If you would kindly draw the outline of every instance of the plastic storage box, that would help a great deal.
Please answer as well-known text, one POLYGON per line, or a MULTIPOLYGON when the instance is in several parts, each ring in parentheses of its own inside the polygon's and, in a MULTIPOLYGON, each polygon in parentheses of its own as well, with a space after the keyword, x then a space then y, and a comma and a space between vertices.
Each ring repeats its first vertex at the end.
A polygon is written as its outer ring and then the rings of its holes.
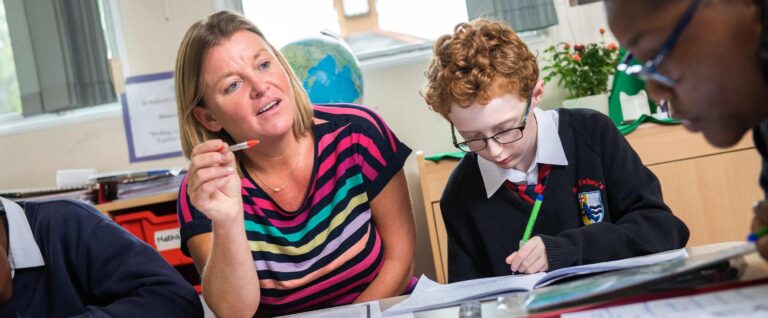
POLYGON ((180 248, 181 237, 179 231, 179 225, 175 214, 157 216, 151 211, 142 211, 121 215, 114 217, 114 220, 128 231, 147 243, 154 248, 173 266, 192 264, 192 259, 182 254, 180 248))

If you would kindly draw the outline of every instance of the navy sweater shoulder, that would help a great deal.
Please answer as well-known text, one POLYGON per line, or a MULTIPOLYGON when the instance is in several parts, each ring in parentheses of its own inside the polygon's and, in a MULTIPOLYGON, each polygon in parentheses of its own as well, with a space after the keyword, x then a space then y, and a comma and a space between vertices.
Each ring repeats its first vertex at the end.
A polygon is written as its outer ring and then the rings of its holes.
MULTIPOLYGON (((662 199, 660 184, 654 174, 643 165, 637 155, 607 116, 593 111, 559 109, 559 132, 568 166, 553 166, 544 194, 544 199, 532 235, 541 237, 545 244, 550 270, 571 266, 619 259, 684 247, 689 237, 688 229, 682 221, 673 215, 662 199)), ((516 251, 533 205, 522 200, 508 188, 502 187, 487 199, 475 153, 469 153, 460 162, 450 176, 441 200, 441 208, 448 236, 448 265, 449 281, 453 282, 476 278, 511 274, 510 266, 505 263, 505 258, 516 251)))
POLYGON ((192 286, 151 247, 135 237, 91 207, 75 201, 58 200, 43 202, 27 202, 22 204, 34 236, 45 262, 45 266, 16 270, 13 280, 13 295, 10 302, 0 307, 0 317, 125 317, 141 315, 145 317, 202 317, 203 313, 199 297, 192 286))

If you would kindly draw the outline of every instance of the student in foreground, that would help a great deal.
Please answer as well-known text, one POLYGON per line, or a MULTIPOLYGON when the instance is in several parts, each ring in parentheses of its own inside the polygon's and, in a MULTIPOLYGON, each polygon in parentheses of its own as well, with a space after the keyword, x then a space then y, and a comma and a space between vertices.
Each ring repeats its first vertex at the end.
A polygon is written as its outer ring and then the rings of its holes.
POLYGON ((199 297, 192 286, 151 247, 123 229, 93 208, 78 202, 63 200, 40 202, 29 202, 18 204, 0 197, 0 317, 203 317, 203 311, 199 297))
POLYGON ((448 279, 452 282, 482 277, 548 271, 570 266, 620 259, 684 247, 689 237, 688 229, 683 222, 673 215, 663 201, 658 180, 646 167, 607 116, 590 110, 573 110, 563 109, 544 111, 537 107, 544 93, 536 58, 508 25, 500 22, 479 19, 471 22, 457 24, 453 34, 441 36, 433 45, 434 57, 426 73, 428 79, 423 94, 428 105, 451 123, 456 147, 467 152, 450 176, 441 200, 441 207, 448 235, 448 279), (519 247, 535 201, 540 194, 543 198, 538 215, 532 228, 532 238, 519 247))
MULTIPOLYGON (((669 100, 673 117, 682 120, 688 130, 702 133, 709 143, 719 147, 734 146, 751 128, 755 145, 762 158, 760 185, 768 199, 768 105, 768 3, 763 0, 703 1, 699 0, 654 1, 609 0, 605 3, 610 26, 617 38, 636 59, 648 62, 634 74, 647 80, 646 88, 653 98, 669 100)), ((756 231, 768 225, 768 210, 764 202, 756 207, 751 230, 756 231)), ((756 243, 763 258, 768 259, 768 236, 762 236, 756 243)))
POLYGON ((218 316, 273 316, 400 295, 413 286, 412 273, 415 231, 406 182, 402 168, 411 150, 400 142, 379 116, 366 107, 344 104, 313 106, 281 53, 269 43, 255 25, 237 13, 223 11, 207 17, 191 26, 181 43, 176 64, 176 93, 184 154, 191 160, 189 172, 180 189, 178 216, 181 226, 182 250, 192 257, 201 275, 205 301, 218 316), (225 147, 253 139, 261 140, 257 146, 234 154, 225 147))

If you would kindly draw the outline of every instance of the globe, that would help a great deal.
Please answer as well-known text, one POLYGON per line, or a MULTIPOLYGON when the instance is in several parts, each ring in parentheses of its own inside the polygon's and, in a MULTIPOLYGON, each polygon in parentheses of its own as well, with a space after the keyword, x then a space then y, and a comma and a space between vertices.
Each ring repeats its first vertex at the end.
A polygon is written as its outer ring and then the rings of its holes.
POLYGON ((301 39, 287 44, 280 50, 287 60, 308 94, 311 102, 316 104, 323 103, 350 103, 361 104, 363 97, 363 81, 359 63, 349 46, 341 39, 328 33, 323 32, 318 35, 301 39))

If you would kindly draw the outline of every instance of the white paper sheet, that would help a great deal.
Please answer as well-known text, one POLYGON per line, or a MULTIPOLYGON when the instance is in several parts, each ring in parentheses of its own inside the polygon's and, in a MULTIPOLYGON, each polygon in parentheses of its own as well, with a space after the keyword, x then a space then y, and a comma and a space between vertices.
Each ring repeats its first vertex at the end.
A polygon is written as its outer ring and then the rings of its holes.
POLYGON ((564 314, 563 318, 652 318, 659 317, 682 318, 700 317, 721 318, 747 318, 768 317, 768 284, 697 295, 672 298, 621 306, 564 314))
POLYGON ((478 279, 443 285, 435 282, 424 276, 420 278, 414 291, 407 299, 385 311, 384 316, 388 317, 393 314, 418 311, 457 305, 465 301, 517 291, 528 291, 546 285, 563 278, 575 275, 596 273, 627 268, 649 265, 671 260, 684 258, 688 255, 684 248, 666 252, 614 261, 566 268, 546 273, 540 273, 529 275, 513 275, 478 279))
POLYGON ((539 273, 529 275, 515 275, 478 279, 443 285, 437 283, 424 276, 420 278, 414 291, 406 300, 384 311, 383 316, 388 317, 398 314, 444 307, 460 304, 465 301, 515 291, 529 291, 546 273, 539 273))
MULTIPOLYGON (((282 318, 378 318, 382 317, 380 307, 378 301, 373 301, 371 302, 342 306, 318 310, 310 312, 286 316, 282 318)), ((413 318, 412 314, 408 315, 395 317, 398 318, 413 318)))

